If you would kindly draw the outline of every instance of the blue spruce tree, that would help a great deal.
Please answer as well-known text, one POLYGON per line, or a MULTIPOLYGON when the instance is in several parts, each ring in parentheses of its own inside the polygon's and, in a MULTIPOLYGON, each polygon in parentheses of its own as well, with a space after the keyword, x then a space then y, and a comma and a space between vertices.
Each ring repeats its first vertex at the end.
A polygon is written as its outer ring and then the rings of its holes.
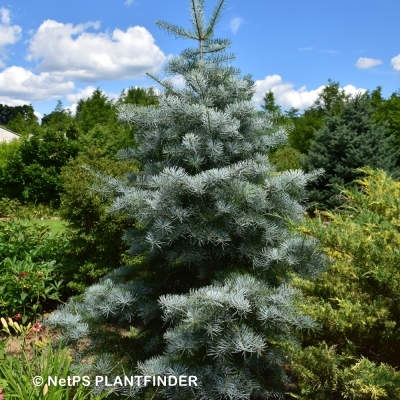
POLYGON ((123 181, 103 176, 105 194, 116 196, 110 212, 123 213, 133 219, 132 228, 124 236, 136 261, 114 271, 97 284, 88 288, 80 300, 73 300, 50 317, 50 325, 59 328, 65 338, 73 341, 85 338, 91 352, 108 344, 104 331, 115 334, 123 328, 131 329, 131 339, 110 341, 114 354, 100 356, 93 364, 93 371, 110 371, 112 359, 118 348, 138 361, 135 375, 194 375, 198 377, 198 387, 125 388, 125 395, 143 397, 142 391, 152 391, 155 399, 246 399, 281 398, 287 379, 284 370, 285 344, 295 341, 295 330, 313 328, 313 321, 299 311, 300 293, 288 286, 292 272, 307 276, 316 274, 324 263, 313 239, 293 234, 288 227, 288 221, 303 219, 305 186, 318 175, 295 170, 278 173, 268 160, 268 152, 286 140, 286 130, 251 102, 254 86, 250 76, 241 77, 239 71, 230 65, 233 55, 226 53, 230 40, 213 39, 215 26, 220 17, 225 1, 219 0, 207 23, 204 14, 204 1, 190 0, 191 30, 159 21, 159 26, 178 37, 196 40, 198 46, 185 50, 165 67, 166 79, 153 77, 164 88, 157 106, 141 107, 130 105, 120 105, 120 118, 135 124, 138 147, 121 151, 121 158, 133 158, 140 163, 142 172, 129 174, 123 181), (173 87, 171 76, 181 76, 185 83, 184 89, 173 87))

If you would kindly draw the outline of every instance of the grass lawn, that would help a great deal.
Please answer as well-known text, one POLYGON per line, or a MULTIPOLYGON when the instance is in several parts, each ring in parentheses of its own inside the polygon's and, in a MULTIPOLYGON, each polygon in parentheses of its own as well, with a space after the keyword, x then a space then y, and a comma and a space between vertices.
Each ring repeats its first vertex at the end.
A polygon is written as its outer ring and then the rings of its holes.
POLYGON ((58 219, 43 219, 36 218, 38 219, 32 219, 31 221, 40 225, 46 226, 50 227, 52 231, 54 234, 58 233, 62 233, 65 231, 66 227, 66 222, 58 219))

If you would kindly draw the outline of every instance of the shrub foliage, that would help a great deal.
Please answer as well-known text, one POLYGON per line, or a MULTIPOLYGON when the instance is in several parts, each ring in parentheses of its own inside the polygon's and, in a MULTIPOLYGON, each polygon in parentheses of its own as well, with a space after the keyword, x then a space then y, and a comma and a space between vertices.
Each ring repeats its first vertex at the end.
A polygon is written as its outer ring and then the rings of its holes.
POLYGON ((301 230, 308 235, 317 238, 333 261, 332 266, 314 282, 300 279, 295 280, 295 286, 302 289, 309 300, 303 309, 319 322, 322 328, 316 336, 307 338, 305 342, 308 346, 295 362, 295 369, 300 376, 300 383, 305 399, 332 398, 339 394, 346 398, 362 399, 367 398, 400 398, 400 372, 394 370, 400 359, 400 264, 400 183, 389 177, 384 171, 366 168, 358 171, 367 175, 358 181, 359 188, 342 192, 347 201, 343 211, 335 213, 324 212, 316 219, 309 220, 301 230))

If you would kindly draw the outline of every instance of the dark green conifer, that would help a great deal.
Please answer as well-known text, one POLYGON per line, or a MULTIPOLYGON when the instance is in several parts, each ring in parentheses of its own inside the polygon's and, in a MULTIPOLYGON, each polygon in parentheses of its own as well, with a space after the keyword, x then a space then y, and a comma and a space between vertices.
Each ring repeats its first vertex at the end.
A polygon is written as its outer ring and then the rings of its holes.
POLYGON ((393 148, 393 137, 387 137, 385 126, 381 123, 375 122, 372 116, 373 111, 368 94, 357 94, 342 105, 342 111, 338 114, 331 114, 326 117, 325 126, 317 132, 316 137, 304 162, 304 168, 307 172, 322 167, 326 173, 318 181, 310 184, 309 189, 309 199, 315 203, 319 209, 332 208, 343 203, 344 199, 338 197, 339 191, 337 185, 348 185, 360 176, 360 172, 355 169, 366 166, 383 169, 389 172, 395 172, 396 152, 393 148))

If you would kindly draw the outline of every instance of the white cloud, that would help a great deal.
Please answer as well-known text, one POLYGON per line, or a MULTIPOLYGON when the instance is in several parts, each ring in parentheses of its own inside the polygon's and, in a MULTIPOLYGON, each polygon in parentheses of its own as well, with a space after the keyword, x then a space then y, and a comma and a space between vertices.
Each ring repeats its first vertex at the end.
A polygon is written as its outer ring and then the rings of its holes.
POLYGON ((4 8, 0 8, 0 52, 2 47, 16 43, 17 41, 21 39, 22 28, 17 25, 11 25, 10 11, 4 8))
POLYGON ((0 104, 5 104, 9 106, 19 106, 28 105, 32 102, 26 100, 16 99, 11 98, 7 96, 4 96, 0 95, 0 104))
POLYGON ((127 0, 124 2, 124 6, 125 5, 128 7, 134 3, 134 0, 127 0))
POLYGON ((43 73, 36 75, 30 71, 18 66, 12 66, 0 72, 0 84, 1 90, 0 103, 11 105, 17 105, 26 104, 35 101, 45 101, 62 97, 73 90, 75 86, 73 82, 65 80, 61 78, 53 76, 48 73, 43 73))
POLYGON ((311 106, 317 98, 319 93, 321 92, 324 86, 321 86, 315 90, 307 91, 305 85, 298 90, 294 90, 294 84, 287 82, 283 82, 282 77, 276 74, 267 76, 262 80, 258 80, 255 82, 256 90, 253 100, 258 104, 262 104, 265 93, 271 90, 274 94, 276 103, 287 109, 293 107, 303 110, 311 106))
MULTIPOLYGON (((303 110, 311 106, 315 101, 325 86, 323 85, 313 90, 308 91, 304 85, 298 90, 294 90, 294 84, 287 82, 283 82, 282 77, 276 74, 267 76, 262 80, 257 80, 255 83, 256 87, 256 91, 253 98, 256 103, 262 105, 265 93, 271 90, 274 94, 276 103, 285 109, 289 109, 292 107, 303 110)), ((352 85, 348 85, 343 88, 346 93, 353 95, 360 91, 365 93, 366 89, 358 89, 352 85)))
POLYGON ((40 61, 37 69, 70 79, 89 82, 99 80, 118 80, 137 78, 149 70, 153 71, 159 68, 166 59, 165 55, 155 43, 153 38, 146 28, 138 26, 128 28, 125 32, 117 28, 111 34, 104 32, 93 33, 86 31, 90 28, 99 29, 100 24, 96 22, 91 22, 74 26, 70 24, 65 24, 50 20, 43 22, 31 39, 27 59, 40 61))
POLYGON ((39 125, 40 124, 43 117, 43 116, 40 112, 36 111, 34 111, 34 115, 38 118, 39 125))
POLYGON ((382 60, 370 58, 362 57, 360 57, 355 64, 356 67, 362 69, 366 69, 382 64, 382 60))
POLYGON ((322 53, 333 54, 340 54, 340 52, 336 50, 328 49, 324 50, 319 51, 322 53))
POLYGON ((391 59, 391 64, 393 68, 397 71, 400 71, 400 54, 391 59))
POLYGON ((310 46, 312 47, 303 47, 297 49, 300 51, 313 51, 314 49, 314 47, 310 46))
POLYGON ((240 27, 243 23, 244 21, 243 19, 239 17, 236 17, 232 19, 230 23, 230 27, 233 34, 234 34, 238 31, 240 27))
POLYGON ((87 86, 87 87, 83 89, 79 89, 77 93, 71 93, 66 95, 67 100, 72 103, 76 103, 80 100, 82 99, 86 99, 92 96, 93 93, 96 89, 96 87, 92 86, 87 86))
POLYGON ((354 86, 350 84, 343 87, 342 88, 345 92, 351 96, 353 96, 360 93, 365 93, 367 90, 363 88, 357 88, 354 86))
POLYGON ((1 8, 0 11, 1 19, 1 23, 5 25, 10 25, 11 21, 10 15, 10 11, 4 8, 1 8))

